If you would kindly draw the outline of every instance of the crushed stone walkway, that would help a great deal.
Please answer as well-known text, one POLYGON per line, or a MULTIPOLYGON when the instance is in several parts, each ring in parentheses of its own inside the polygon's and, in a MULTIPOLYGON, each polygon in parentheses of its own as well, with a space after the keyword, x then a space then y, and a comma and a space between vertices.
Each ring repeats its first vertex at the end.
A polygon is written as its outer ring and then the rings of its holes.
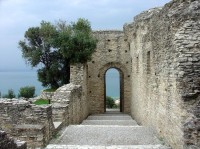
POLYGON ((71 125, 65 128, 60 137, 53 141, 53 144, 49 144, 45 149, 170 149, 169 147, 162 145, 158 138, 157 139, 155 135, 151 129, 146 127, 140 126, 132 119, 130 115, 125 114, 117 112, 118 113, 112 112, 108 112, 108 113, 96 115, 91 115, 79 125, 71 125))

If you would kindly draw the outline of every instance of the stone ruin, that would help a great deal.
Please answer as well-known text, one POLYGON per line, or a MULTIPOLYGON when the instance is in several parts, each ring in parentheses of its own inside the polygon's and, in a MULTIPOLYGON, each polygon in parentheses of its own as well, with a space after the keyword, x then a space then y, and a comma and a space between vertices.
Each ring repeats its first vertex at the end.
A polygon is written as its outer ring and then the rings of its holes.
MULTIPOLYGON (((14 138, 17 140, 21 140, 26 141, 28 148, 32 149, 45 147, 53 137, 55 137, 57 133, 61 128, 70 124, 78 124, 84 120, 88 115, 84 109, 86 103, 85 102, 81 95, 82 90, 80 85, 67 84, 67 85, 60 87, 54 94, 51 100, 52 105, 42 105, 40 106, 32 104, 28 101, 15 99, 0 99, 0 129, 5 131, 9 136, 14 138)), ((8 137, 3 137, 5 143, 10 141, 6 138, 8 137)), ((6 135, 5 132, 2 132, 2 136, 7 136, 6 135)), ((25 143, 20 149, 24 149, 25 143)), ((10 140, 11 144, 14 140, 10 140)), ((1 149, 9 149, 5 147, 1 149)))
MULTIPOLYGON (((137 15, 132 23, 125 24, 123 31, 94 31, 94 34, 98 40, 96 51, 93 55, 92 60, 86 64, 82 65, 81 64, 71 66, 71 83, 59 88, 52 97, 52 104, 48 106, 36 106, 25 101, 5 100, 0 100, 0 129, 6 132, 8 136, 20 140, 26 141, 28 148, 44 147, 57 132, 61 128, 70 124, 78 124, 90 114, 104 113, 106 109, 105 104, 105 74, 108 69, 115 68, 119 71, 120 77, 120 111, 126 113, 130 113, 135 120, 142 125, 149 126, 156 132, 159 137, 175 149, 196 149, 200 147, 200 0, 173 0, 161 8, 154 8, 137 15)), ((4 140, 9 140, 7 136, 4 140)))

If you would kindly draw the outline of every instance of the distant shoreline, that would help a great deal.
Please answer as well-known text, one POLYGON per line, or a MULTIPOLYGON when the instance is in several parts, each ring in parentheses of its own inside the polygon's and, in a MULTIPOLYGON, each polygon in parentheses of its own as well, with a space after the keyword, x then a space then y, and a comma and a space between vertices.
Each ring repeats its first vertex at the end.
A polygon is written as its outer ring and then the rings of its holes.
MULTIPOLYGON (((33 69, 0 69, 0 89, 1 95, 7 94, 7 93, 9 89, 13 89, 16 95, 18 94, 20 88, 26 86, 35 86, 36 90, 36 95, 40 95, 41 91, 46 87, 42 87, 41 82, 38 81, 37 74, 37 70, 33 69)), ((106 88, 107 96, 109 96, 113 98, 115 100, 120 98, 119 95, 119 84, 116 82, 120 81, 116 79, 119 79, 119 75, 117 75, 115 74, 115 70, 111 70, 107 77, 108 79, 107 87, 106 88)))

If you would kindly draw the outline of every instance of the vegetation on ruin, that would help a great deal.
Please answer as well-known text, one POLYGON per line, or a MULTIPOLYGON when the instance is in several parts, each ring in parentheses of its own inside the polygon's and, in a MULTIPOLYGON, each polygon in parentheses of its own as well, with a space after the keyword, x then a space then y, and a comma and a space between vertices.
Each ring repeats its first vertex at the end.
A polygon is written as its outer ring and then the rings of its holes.
POLYGON ((22 52, 22 56, 29 65, 33 67, 40 68, 37 70, 38 74, 38 79, 44 87, 54 88, 52 89, 57 88, 65 84, 69 83, 70 75, 70 64, 84 63, 91 59, 91 56, 94 51, 96 47, 97 40, 93 36, 91 27, 89 21, 85 19, 77 19, 79 21, 68 24, 64 21, 59 21, 55 24, 48 22, 42 21, 39 27, 32 27, 28 29, 25 33, 25 39, 19 42, 19 46, 22 52))
POLYGON ((39 105, 49 104, 49 100, 45 99, 39 99, 35 101, 34 104, 39 105))

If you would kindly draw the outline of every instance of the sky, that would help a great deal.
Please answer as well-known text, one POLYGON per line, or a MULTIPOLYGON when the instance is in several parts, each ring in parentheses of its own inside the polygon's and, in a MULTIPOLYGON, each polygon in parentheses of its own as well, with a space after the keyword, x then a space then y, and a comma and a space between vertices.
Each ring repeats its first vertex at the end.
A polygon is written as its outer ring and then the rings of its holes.
POLYGON ((18 42, 24 39, 24 32, 29 29, 27 28, 39 26, 42 20, 47 21, 54 23, 60 19, 69 22, 75 21, 79 18, 84 18, 89 20, 91 24, 93 30, 122 30, 125 23, 129 23, 133 21, 133 17, 145 10, 152 8, 162 6, 171 0, 0 0, 0 71, 9 70, 31 70, 31 66, 28 66, 22 56, 21 50, 19 49, 18 42))

